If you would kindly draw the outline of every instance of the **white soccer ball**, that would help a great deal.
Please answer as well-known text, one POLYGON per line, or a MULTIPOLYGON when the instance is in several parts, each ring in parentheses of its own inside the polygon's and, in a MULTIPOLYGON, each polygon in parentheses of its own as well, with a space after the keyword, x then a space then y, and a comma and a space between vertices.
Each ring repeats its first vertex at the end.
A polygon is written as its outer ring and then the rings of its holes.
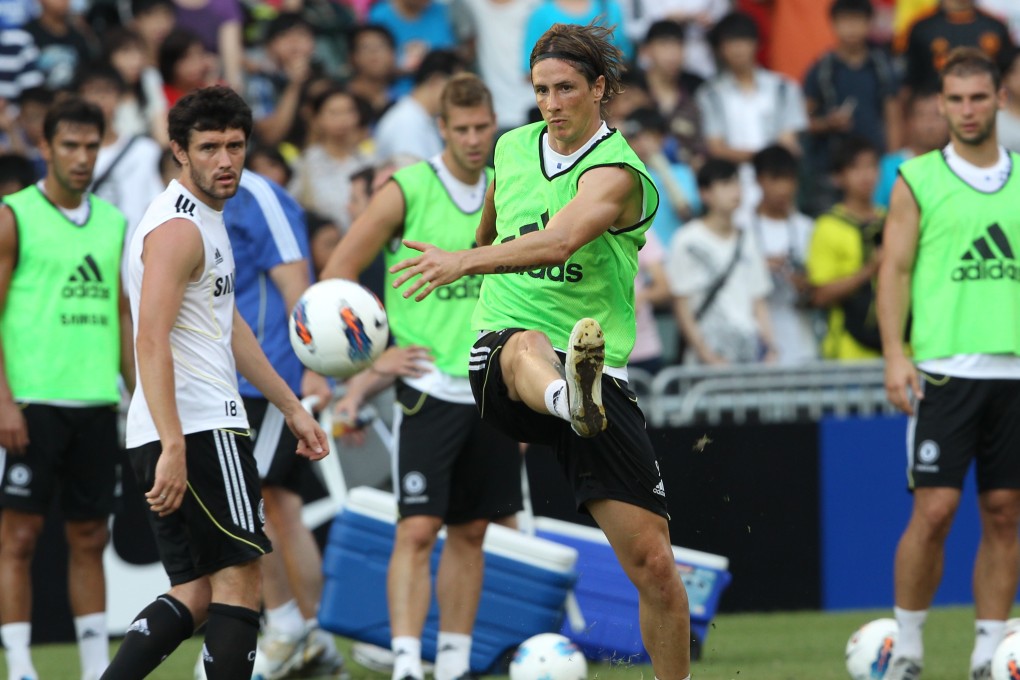
MULTIPOLYGON (((268 680, 270 663, 263 653, 260 647, 256 647, 256 657, 251 678, 251 680, 268 680)), ((203 653, 200 652, 197 659, 193 674, 194 680, 207 680, 207 676, 204 665, 203 653)))
POLYGON ((1007 620, 1007 631, 994 652, 992 660, 992 680, 1020 680, 1020 632, 1018 632, 1017 619, 1007 620))
POLYGON ((307 289, 296 304, 289 320, 290 339, 296 355, 307 368, 324 375, 341 378, 347 378, 367 368, 385 350, 389 331, 387 317, 382 305, 374 294, 356 282, 338 279, 332 279, 316 283, 307 289))
POLYGON ((554 633, 544 633, 529 638, 519 646, 509 667, 510 680, 587 680, 587 665, 584 655, 574 643, 564 636, 554 633))
POLYGON ((884 677, 890 662, 898 633, 898 626, 895 620, 890 618, 883 618, 866 623, 853 633, 846 645, 846 665, 852 680, 878 680, 884 677))

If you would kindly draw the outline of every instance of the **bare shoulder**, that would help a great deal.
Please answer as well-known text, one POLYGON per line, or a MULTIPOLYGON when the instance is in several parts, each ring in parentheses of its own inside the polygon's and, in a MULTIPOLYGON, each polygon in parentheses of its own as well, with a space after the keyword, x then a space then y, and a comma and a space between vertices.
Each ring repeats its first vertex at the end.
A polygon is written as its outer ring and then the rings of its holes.
POLYGON ((619 163, 610 165, 603 165, 591 168, 583 173, 578 181, 578 193, 584 193, 591 196, 601 195, 605 198, 624 200, 639 192, 641 183, 637 171, 626 163, 619 163))
POLYGON ((13 255, 17 249, 17 222, 13 210, 7 205, 0 203, 0 256, 6 256, 13 255))
POLYGON ((200 229, 196 222, 185 218, 171 218, 161 223, 144 236, 142 248, 142 259, 148 265, 155 258, 172 266, 186 268, 190 271, 204 264, 204 246, 200 229))

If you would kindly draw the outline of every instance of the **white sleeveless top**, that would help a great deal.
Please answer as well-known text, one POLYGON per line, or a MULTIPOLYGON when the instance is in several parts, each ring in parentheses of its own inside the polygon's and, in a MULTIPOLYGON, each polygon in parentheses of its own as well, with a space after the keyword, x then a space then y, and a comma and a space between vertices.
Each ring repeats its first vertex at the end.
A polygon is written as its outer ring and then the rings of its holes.
MULTIPOLYGON (((145 213, 131 239, 128 249, 126 277, 136 339, 138 331, 139 305, 143 271, 142 252, 146 235, 173 219, 185 219, 194 223, 201 233, 204 246, 204 272, 198 281, 188 282, 177 319, 169 336, 173 358, 176 402, 183 433, 187 434, 221 428, 245 430, 249 427, 242 400, 239 394, 235 363, 231 348, 232 324, 235 305, 235 266, 230 243, 221 212, 213 210, 174 179, 162 194, 156 198, 145 213)), ((128 410, 126 440, 127 447, 136 447, 160 439, 145 397, 143 386, 139 379, 128 410)))

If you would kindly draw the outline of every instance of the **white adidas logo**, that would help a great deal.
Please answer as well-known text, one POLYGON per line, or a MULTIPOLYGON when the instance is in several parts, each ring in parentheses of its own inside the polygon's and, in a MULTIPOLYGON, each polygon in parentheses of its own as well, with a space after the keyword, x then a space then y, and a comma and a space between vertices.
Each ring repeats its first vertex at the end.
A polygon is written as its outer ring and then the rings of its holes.
POLYGON ((133 632, 139 633, 146 636, 150 636, 150 631, 147 622, 147 618, 143 618, 137 620, 130 625, 126 632, 128 633, 133 632))

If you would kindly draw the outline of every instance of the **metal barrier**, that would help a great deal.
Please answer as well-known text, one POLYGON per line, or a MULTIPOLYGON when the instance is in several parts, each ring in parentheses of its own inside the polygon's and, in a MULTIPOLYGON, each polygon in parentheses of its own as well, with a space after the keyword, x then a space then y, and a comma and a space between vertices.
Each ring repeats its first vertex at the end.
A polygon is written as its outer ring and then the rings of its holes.
POLYGON ((650 379, 647 373, 632 371, 632 386, 646 405, 646 414, 652 427, 681 426, 697 422, 713 424, 721 422, 743 423, 750 420, 772 423, 819 419, 824 415, 867 415, 896 412, 886 399, 882 361, 860 362, 816 362, 794 367, 781 367, 769 365, 751 365, 716 367, 670 366, 650 379))

